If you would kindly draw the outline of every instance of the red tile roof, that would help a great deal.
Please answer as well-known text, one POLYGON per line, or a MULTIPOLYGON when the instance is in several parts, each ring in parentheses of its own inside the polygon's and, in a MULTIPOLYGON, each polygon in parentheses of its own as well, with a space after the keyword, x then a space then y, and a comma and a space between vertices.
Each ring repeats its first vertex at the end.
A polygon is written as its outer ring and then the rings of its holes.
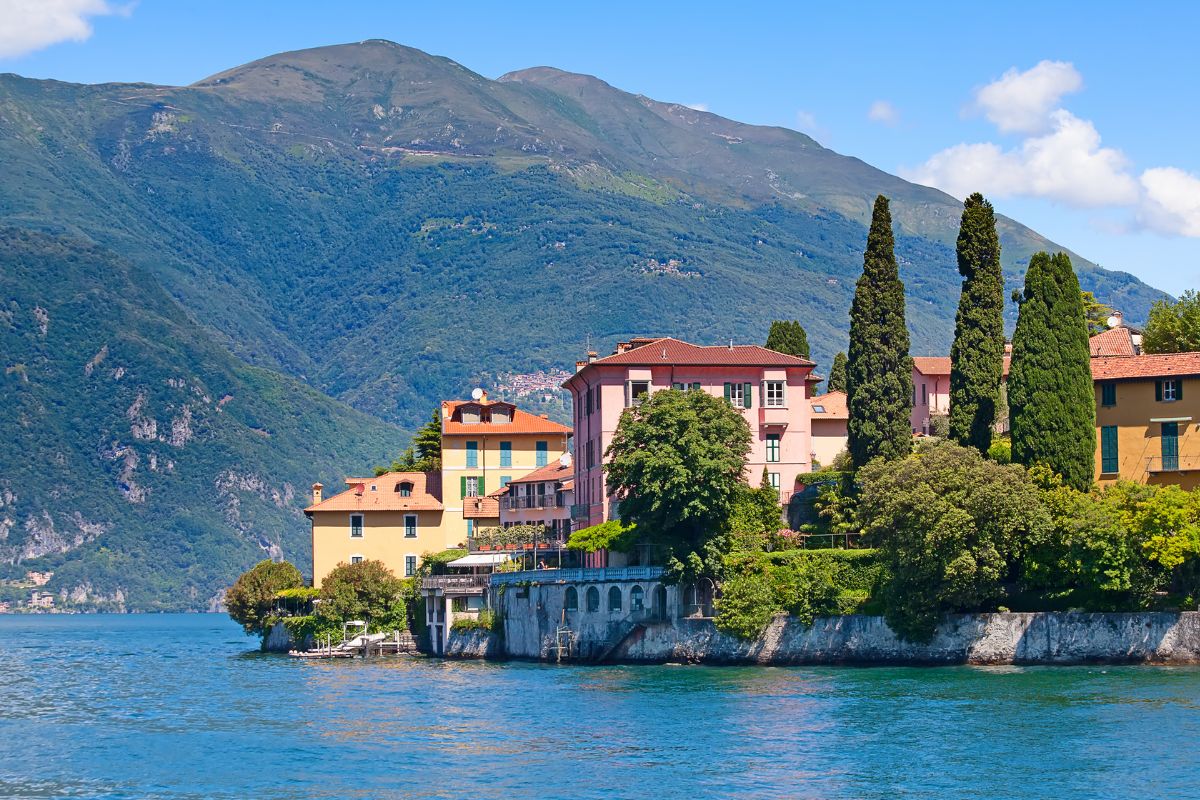
POLYGON ((571 428, 538 415, 531 414, 502 401, 483 401, 443 401, 442 435, 484 434, 572 434, 571 428), (456 414, 463 405, 479 405, 483 410, 496 406, 512 409, 512 422, 492 422, 462 423, 460 415, 456 414))
POLYGON ((1122 356, 1102 356, 1091 359, 1093 380, 1129 380, 1200 375, 1200 351, 1187 353, 1122 356))
POLYGON ((464 498, 463 518, 468 519, 498 519, 500 515, 499 500, 495 497, 464 498))
MULTIPOLYGON (((914 368, 922 374, 927 376, 944 375, 948 376, 951 372, 951 360, 949 356, 942 357, 914 356, 913 360, 914 368)), ((1007 353, 1003 356, 1002 376, 1007 377, 1009 373, 1011 361, 1011 355, 1007 353)))
POLYGON ((813 367, 815 363, 807 359, 776 352, 757 345, 728 345, 700 346, 669 337, 635 341, 636 346, 622 352, 598 359, 587 366, 599 365, 648 366, 663 365, 692 366, 752 366, 775 367, 813 367))
POLYGON ((349 488, 305 509, 305 513, 316 511, 404 511, 442 510, 441 493, 441 477, 439 472, 390 472, 374 478, 346 478, 349 488), (406 482, 412 484, 411 495, 406 497, 399 494, 399 485, 406 482))
POLYGON ((812 421, 823 420, 848 420, 847 398, 845 392, 836 391, 821 395, 812 397, 809 402, 813 406, 812 421), (819 405, 825 410, 819 413, 816 409, 819 405))
POLYGON ((1092 357, 1119 356, 1132 356, 1137 354, 1130 329, 1122 326, 1113 328, 1090 337, 1089 344, 1092 357))
POLYGON ((558 460, 546 466, 539 468, 521 477, 510 480, 509 484, 531 483, 564 480, 569 477, 573 477, 574 467, 570 462, 564 465, 558 460))

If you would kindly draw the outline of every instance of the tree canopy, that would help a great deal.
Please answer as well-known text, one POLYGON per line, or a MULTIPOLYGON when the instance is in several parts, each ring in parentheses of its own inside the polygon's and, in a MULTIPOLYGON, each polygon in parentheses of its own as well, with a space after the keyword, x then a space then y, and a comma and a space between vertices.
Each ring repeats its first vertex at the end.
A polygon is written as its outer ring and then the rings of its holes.
POLYGON ((225 593, 225 604, 231 618, 240 624, 248 635, 261 635, 275 603, 275 596, 280 591, 304 586, 304 578, 295 566, 288 562, 276 562, 268 559, 260 562, 239 577, 225 593))
POLYGON ((1091 375, 1089 339, 1078 282, 1068 256, 1062 252, 1052 257, 1043 252, 1033 255, 1027 271, 1013 343, 1008 393, 1010 411, 1013 461, 1026 465, 1045 464, 1073 487, 1086 490, 1093 482, 1096 440, 1094 387, 1091 375))
POLYGON ((774 351, 807 359, 810 358, 810 348, 806 332, 799 321, 784 321, 776 320, 771 323, 765 347, 774 351))
POLYGON ((888 199, 881 195, 876 198, 865 254, 863 274, 858 280, 851 309, 849 354, 847 364, 847 396, 849 409, 848 448, 855 467, 862 467, 878 456, 890 461, 911 452, 912 361, 909 355, 909 335, 905 320, 905 296, 894 252, 894 241, 888 199))
POLYGON ((1200 294, 1193 290, 1185 291, 1178 301, 1174 302, 1165 299, 1157 301, 1152 305, 1142 339, 1142 350, 1147 353, 1171 353, 1200 351, 1200 294))
POLYGON ((430 472, 440 470, 441 466, 441 415, 439 409, 435 408, 429 421, 415 433, 411 442, 399 458, 393 461, 389 468, 375 467, 376 476, 388 471, 397 472, 430 472))
POLYGON ((1089 334, 1094 335, 1102 332, 1108 329, 1108 319, 1113 315, 1113 308, 1097 300, 1092 291, 1082 291, 1081 299, 1088 328, 1089 334))
POLYGON ((834 357, 827 381, 826 392, 845 392, 847 379, 846 375, 847 363, 847 357, 845 352, 839 351, 834 357))
POLYGON ((404 599, 405 583, 379 560, 365 560, 357 563, 340 563, 322 580, 320 602, 316 604, 315 615, 324 621, 341 624, 351 620, 367 621, 370 632, 385 632, 408 628, 404 599))
POLYGON ((607 490, 618 501, 621 523, 637 525, 639 542, 662 545, 669 551, 683 557, 702 550, 710 539, 725 532, 736 493, 740 487, 750 445, 750 429, 743 416, 726 401, 703 392, 671 390, 656 391, 623 413, 608 450, 607 490))
POLYGON ((990 445, 997 412, 1003 368, 1004 342, 1003 318, 1004 298, 999 242, 992 205, 976 192, 968 197, 964 205, 957 242, 958 269, 963 278, 951 355, 949 435, 956 442, 986 453, 990 445))

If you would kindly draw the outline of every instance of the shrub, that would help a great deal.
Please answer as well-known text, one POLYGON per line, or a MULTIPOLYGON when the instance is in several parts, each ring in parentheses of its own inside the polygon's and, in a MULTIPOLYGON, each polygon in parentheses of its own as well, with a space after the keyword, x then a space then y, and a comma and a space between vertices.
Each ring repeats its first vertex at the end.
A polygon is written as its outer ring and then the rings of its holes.
POLYGON ((490 611, 485 609, 480 611, 476 617, 462 617, 455 619, 451 626, 452 630, 462 632, 481 630, 492 632, 499 632, 501 625, 501 618, 490 611))
POLYGON ((324 579, 315 613, 324 624, 335 624, 339 629, 343 623, 352 620, 367 621, 369 632, 385 632, 408 628, 404 600, 405 582, 378 560, 365 560, 354 564, 339 563, 324 579))
POLYGON ((241 625, 247 635, 262 635, 265 631, 279 591, 302 587, 304 583, 303 577, 297 568, 289 562, 278 562, 263 560, 242 574, 226 592, 225 601, 230 617, 241 625))
POLYGON ((566 545, 567 549, 588 552, 594 552, 603 549, 619 552, 629 552, 633 547, 636 540, 635 525, 624 525, 618 520, 611 520, 600 524, 576 530, 570 536, 566 545))

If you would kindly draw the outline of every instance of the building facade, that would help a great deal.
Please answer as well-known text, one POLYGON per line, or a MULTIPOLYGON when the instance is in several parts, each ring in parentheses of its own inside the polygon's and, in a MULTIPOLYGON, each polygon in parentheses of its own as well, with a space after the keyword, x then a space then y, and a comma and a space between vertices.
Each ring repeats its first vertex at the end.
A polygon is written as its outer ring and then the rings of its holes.
POLYGON ((574 466, 571 454, 564 454, 555 462, 509 482, 498 498, 500 509, 500 524, 505 527, 516 525, 543 525, 546 530, 546 545, 553 543, 564 544, 571 532, 571 509, 574 504, 574 466))
POLYGON ((847 449, 848 439, 848 410, 846 393, 838 391, 810 398, 811 414, 812 455, 815 463, 821 466, 830 466, 836 457, 847 449))
POLYGON ((746 478, 756 484, 765 467, 783 502, 789 498, 797 476, 811 471, 812 456, 810 396, 817 379, 812 376, 814 364, 808 360, 775 352, 756 345, 699 346, 671 338, 639 338, 619 343, 613 354, 601 359, 590 353, 587 361, 577 363, 577 372, 563 384, 573 395, 575 433, 574 476, 575 504, 573 522, 575 528, 598 524, 612 517, 612 506, 604 485, 604 455, 613 437, 623 411, 655 391, 674 388, 689 391, 701 391, 724 398, 742 413, 752 431, 746 478))

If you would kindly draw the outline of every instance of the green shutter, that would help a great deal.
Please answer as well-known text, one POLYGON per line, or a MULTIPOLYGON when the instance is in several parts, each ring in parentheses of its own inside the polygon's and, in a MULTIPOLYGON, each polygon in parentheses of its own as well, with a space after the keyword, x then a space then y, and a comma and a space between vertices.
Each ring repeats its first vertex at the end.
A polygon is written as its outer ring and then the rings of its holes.
POLYGON ((1175 380, 1176 390, 1176 400, 1183 400, 1183 395, 1182 388, 1184 382, 1182 378, 1180 378, 1175 380))
POLYGON ((1118 426, 1103 426, 1101 433, 1101 448, 1102 474, 1116 474, 1119 470, 1118 445, 1118 426))
POLYGON ((743 385, 743 406, 748 409, 752 407, 752 384, 748 382, 743 385))
POLYGON ((731 402, 731 384, 727 382, 724 385, 724 398, 727 402, 731 402))
POLYGON ((701 388, 701 384, 698 382, 693 382, 691 385, 691 390, 695 391, 699 391, 701 388))
POLYGON ((466 498, 466 476, 460 476, 460 497, 466 498))
POLYGON ((1162 380, 1155 380, 1155 401, 1162 401, 1162 380))
POLYGON ((477 483, 478 490, 477 492, 479 497, 486 497, 485 480, 483 476, 479 476, 477 483))

